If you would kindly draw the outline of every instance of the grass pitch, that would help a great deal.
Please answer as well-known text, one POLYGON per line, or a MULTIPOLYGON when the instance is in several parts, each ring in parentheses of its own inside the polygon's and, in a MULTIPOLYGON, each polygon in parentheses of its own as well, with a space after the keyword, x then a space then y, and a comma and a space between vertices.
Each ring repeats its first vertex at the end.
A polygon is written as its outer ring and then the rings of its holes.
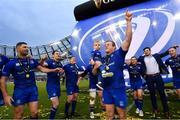
MULTIPOLYGON (((83 80, 80 84, 80 91, 76 110, 80 116, 76 118, 78 119, 89 119, 89 97, 88 86, 88 82, 87 80, 83 80)), ((144 105, 143 109, 144 113, 144 117, 140 117, 136 114, 135 113, 135 109, 136 109, 133 103, 133 99, 131 93, 132 92, 128 92, 128 103, 129 101, 128 111, 127 113, 128 119, 153 119, 152 112, 152 110, 150 98, 148 94, 145 94, 144 99, 144 105)), ((47 119, 49 118, 51 103, 48 97, 46 90, 46 82, 37 82, 37 84, 39 92, 39 118, 42 119, 47 119)), ((171 118, 174 119, 180 119, 180 102, 176 101, 176 97, 175 94, 170 92, 170 93, 166 94, 168 95, 168 103, 170 108, 171 118)), ((66 95, 65 86, 63 85, 61 85, 61 90, 60 105, 57 112, 56 118, 58 119, 62 119, 64 116, 64 106, 66 99, 66 95)), ((9 107, 3 106, 4 107, 0 107, 0 119, 12 119, 13 117, 13 107, 9 107)), ((100 105, 98 98, 97 97, 95 111, 97 120, 98 119, 102 119, 103 117, 101 113, 102 113, 100 105)), ((24 113, 24 118, 27 119, 29 118, 29 111, 27 108, 27 106, 25 106, 24 113)), ((7 85, 9 93, 12 94, 13 90, 13 83, 8 83, 8 85, 7 85)), ((162 109, 160 99, 161 98, 157 97, 160 110, 162 113, 162 109)), ((159 118, 162 119, 163 119, 163 114, 159 114, 159 118)))

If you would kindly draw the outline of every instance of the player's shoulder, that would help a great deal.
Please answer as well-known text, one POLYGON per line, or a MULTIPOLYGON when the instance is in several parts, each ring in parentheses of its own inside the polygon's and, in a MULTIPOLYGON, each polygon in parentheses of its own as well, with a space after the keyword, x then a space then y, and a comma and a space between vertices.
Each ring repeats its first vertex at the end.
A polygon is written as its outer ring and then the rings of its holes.
POLYGON ((49 59, 46 61, 48 64, 53 63, 53 59, 49 59))
POLYGON ((166 59, 165 62, 171 62, 173 58, 171 57, 170 57, 166 59))
POLYGON ((34 62, 38 62, 38 59, 31 58, 29 59, 31 64, 36 63, 34 62))
POLYGON ((10 64, 18 62, 17 58, 12 58, 14 59, 10 59, 9 63, 12 63, 10 64))
POLYGON ((50 58, 51 59, 46 60, 46 62, 52 62, 54 60, 50 58))
POLYGON ((69 62, 68 64, 66 64, 62 67, 65 68, 66 68, 70 66, 69 62))
POLYGON ((0 58, 3 59, 8 59, 8 57, 4 55, 0 55, 0 58))
POLYGON ((13 66, 18 64, 18 62, 16 58, 12 58, 14 59, 10 59, 7 63, 6 66, 13 66))

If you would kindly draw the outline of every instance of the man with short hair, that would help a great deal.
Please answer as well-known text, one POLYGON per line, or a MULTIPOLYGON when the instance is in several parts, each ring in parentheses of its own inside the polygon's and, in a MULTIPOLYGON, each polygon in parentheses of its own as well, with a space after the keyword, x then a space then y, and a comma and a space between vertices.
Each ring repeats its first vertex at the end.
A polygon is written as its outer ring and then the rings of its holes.
MULTIPOLYGON (((50 112, 49 120, 50 118, 50 120, 55 119, 55 117, 59 104, 59 98, 61 94, 60 91, 60 78, 62 75, 60 74, 64 71, 62 70, 61 73, 53 72, 47 73, 47 80, 46 89, 48 94, 48 98, 51 100, 52 106, 50 112)), ((41 61, 43 65, 44 66, 50 69, 60 68, 62 69, 63 65, 61 64, 60 59, 61 59, 60 52, 56 50, 52 52, 52 59, 50 59, 46 61, 47 57, 48 56, 44 56, 41 60, 41 61)))
MULTIPOLYGON (((132 18, 132 14, 127 11, 125 14, 125 17, 127 26, 125 39, 121 45, 121 46, 117 51, 114 41, 109 40, 105 42, 105 50, 106 54, 104 62, 102 65, 104 65, 107 72, 112 72, 114 76, 110 77, 103 78, 103 102, 104 102, 107 115, 107 119, 111 119, 110 120, 114 118, 114 110, 115 106, 118 113, 120 119, 126 119, 126 112, 127 100, 125 84, 123 72, 125 56, 128 51, 132 38, 132 27, 131 22, 132 18)), ((95 64, 93 71, 94 74, 97 74, 97 70, 101 65, 100 61, 99 64, 97 61, 97 64, 95 64)))
POLYGON ((165 64, 171 68, 173 76, 173 83, 176 90, 176 92, 178 96, 178 101, 180 101, 180 56, 177 52, 177 48, 180 46, 172 46, 174 47, 170 47, 168 51, 169 51, 169 55, 172 56, 168 58, 165 62, 165 64))
POLYGON ((80 67, 77 66, 76 62, 76 58, 74 56, 70 56, 69 61, 69 63, 67 65, 63 66, 63 69, 65 73, 66 79, 66 86, 67 100, 65 104, 65 109, 64 114, 65 112, 65 118, 67 118, 67 119, 71 117, 78 115, 76 114, 75 113, 76 106, 77 102, 77 99, 79 91, 78 82, 79 84, 78 79, 78 71, 82 71, 80 67), (69 108, 72 103, 72 107, 70 115, 69 114, 69 108))
MULTIPOLYGON (((2 70, 5 64, 9 62, 9 59, 5 56, 0 54, 0 80, 2 75, 2 70)), ((0 106, 3 106, 4 104, 3 96, 0 88, 0 106)))
POLYGON ((144 51, 144 56, 140 56, 139 59, 139 60, 141 63, 144 70, 144 74, 143 72, 148 88, 148 89, 150 92, 151 101, 153 109, 154 115, 154 117, 157 117, 158 112, 158 108, 156 98, 156 89, 158 90, 161 100, 163 107, 165 118, 169 118, 169 108, 167 102, 167 100, 164 89, 164 84, 163 80, 161 76, 161 74, 167 74, 169 73, 168 70, 164 64, 161 58, 166 56, 167 54, 168 56, 168 51, 165 52, 161 54, 155 53, 156 54, 151 54, 151 49, 150 47, 146 47, 142 50, 144 51))
POLYGON ((5 66, 2 73, 2 77, 0 82, 1 84, 1 88, 4 99, 4 101, 6 105, 10 105, 13 104, 14 106, 14 119, 22 119, 23 117, 23 113, 24 105, 27 103, 30 110, 30 114, 31 114, 30 118, 33 119, 37 119, 38 117, 38 91, 35 80, 35 69, 37 69, 41 71, 46 73, 53 72, 59 72, 60 70, 59 68, 53 69, 48 69, 43 67, 39 65, 38 61, 32 58, 28 57, 28 47, 27 43, 23 42, 16 43, 17 57, 9 61, 5 66), (11 73, 14 78, 14 90, 13 97, 9 96, 7 90, 6 85, 6 81, 10 75, 11 73))
POLYGON ((143 117, 144 116, 143 111, 143 84, 141 76, 142 76, 143 70, 142 65, 139 63, 138 62, 136 57, 135 56, 131 57, 129 65, 128 63, 126 63, 125 68, 128 70, 129 74, 130 78, 129 76, 131 88, 133 91, 134 102, 136 106, 136 113, 139 114, 140 117, 143 117))

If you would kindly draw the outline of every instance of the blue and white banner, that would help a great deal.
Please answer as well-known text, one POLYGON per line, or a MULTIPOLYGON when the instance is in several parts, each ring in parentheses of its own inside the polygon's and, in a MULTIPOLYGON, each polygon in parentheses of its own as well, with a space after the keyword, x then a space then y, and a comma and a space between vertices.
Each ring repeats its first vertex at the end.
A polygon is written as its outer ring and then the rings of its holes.
POLYGON ((104 42, 107 40, 112 40, 116 42, 116 47, 120 47, 121 44, 124 39, 125 35, 126 26, 126 22, 124 18, 124 14, 127 9, 133 14, 133 18, 132 22, 133 28, 133 37, 131 45, 128 53, 125 58, 127 59, 134 55, 138 57, 143 54, 143 48, 149 46, 147 47, 151 47, 153 53, 158 53, 162 52, 166 50, 170 47, 174 45, 180 45, 180 33, 179 35, 180 27, 180 0, 151 0, 148 2, 138 4, 111 12, 95 17, 85 20, 78 22, 73 31, 71 40, 72 48, 72 53, 76 56, 78 63, 82 66, 86 66, 89 62, 90 57, 90 53, 93 49, 93 40, 101 40, 101 51, 104 55, 104 42))

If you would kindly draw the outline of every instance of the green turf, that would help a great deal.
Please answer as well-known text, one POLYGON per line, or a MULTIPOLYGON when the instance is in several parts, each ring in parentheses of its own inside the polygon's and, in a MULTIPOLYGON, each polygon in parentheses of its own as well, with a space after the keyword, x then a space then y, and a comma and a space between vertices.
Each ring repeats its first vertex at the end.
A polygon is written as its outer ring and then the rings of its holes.
MULTIPOLYGON (((76 117, 79 118, 85 119, 89 118, 89 114, 88 110, 89 110, 88 106, 89 102, 88 83, 88 81, 84 80, 83 80, 80 85, 80 91, 81 89, 78 99, 77 107, 76 111, 80 114, 80 117, 76 117)), ((39 118, 43 119, 45 118, 46 120, 49 116, 49 113, 51 104, 48 98, 45 85, 45 82, 37 82, 39 93, 39 118)), ((180 120, 180 103, 177 102, 174 94, 170 94, 168 98, 168 100, 172 117, 172 118, 177 119, 179 118, 180 120)), ((57 119, 62 118, 64 117, 64 113, 63 115, 64 109, 64 104, 66 100, 66 95, 65 86, 62 85, 61 87, 61 91, 60 104, 56 117, 57 119)), ((13 107, 0 107, 0 119, 8 119, 13 118, 13 107)), ((144 119, 152 118, 151 108, 151 104, 149 95, 144 97, 144 109, 143 107, 145 114, 144 119)), ((127 114, 128 114, 128 118, 139 118, 135 113, 135 108, 134 105, 127 114)), ((101 108, 99 104, 101 103, 97 102, 95 112, 97 113, 101 113, 101 108)), ((26 106, 24 111, 24 118, 29 118, 29 111, 26 106)), ((13 90, 13 85, 12 83, 8 83, 8 90, 11 95, 13 90)), ((128 94, 128 99, 129 105, 133 103, 133 99, 131 94, 128 94)), ((161 112, 162 111, 161 104, 159 98, 158 99, 158 103, 160 107, 161 112)), ((163 116, 164 115, 160 114, 160 118, 163 118, 163 116)))

